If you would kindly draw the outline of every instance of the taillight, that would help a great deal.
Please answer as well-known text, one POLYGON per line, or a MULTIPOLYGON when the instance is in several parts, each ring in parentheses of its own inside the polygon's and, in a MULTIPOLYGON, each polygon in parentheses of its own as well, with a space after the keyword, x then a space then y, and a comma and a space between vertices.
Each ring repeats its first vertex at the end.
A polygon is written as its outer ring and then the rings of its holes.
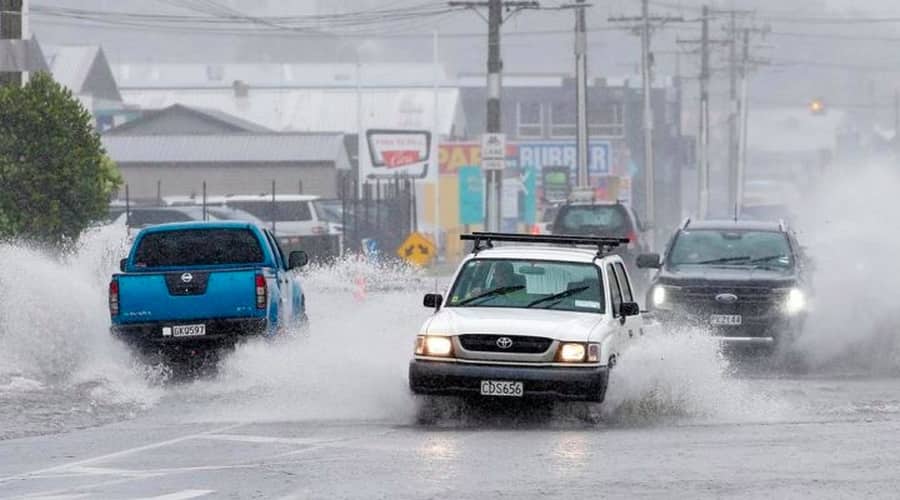
POLYGON ((257 274, 255 278, 256 294, 256 303, 257 309, 265 309, 267 305, 267 286, 265 277, 261 274, 257 274))
POLYGON ((115 316, 119 315, 120 310, 119 293, 119 284, 117 280, 114 279, 109 282, 109 292, 108 297, 109 309, 111 316, 115 316))
POLYGON ((636 232, 632 231, 626 236, 629 240, 628 247, 630 249, 635 249, 638 245, 638 235, 636 232))

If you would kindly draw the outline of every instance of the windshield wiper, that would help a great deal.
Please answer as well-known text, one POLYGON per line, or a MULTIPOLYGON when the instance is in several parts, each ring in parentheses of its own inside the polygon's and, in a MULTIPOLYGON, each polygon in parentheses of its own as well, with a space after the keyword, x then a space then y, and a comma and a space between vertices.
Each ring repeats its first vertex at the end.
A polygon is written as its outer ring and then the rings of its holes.
POLYGON ((553 300, 566 298, 567 297, 581 292, 588 289, 588 285, 571 289, 552 295, 538 299, 526 305, 526 308, 530 308, 536 305, 553 300))
POLYGON ((524 289, 525 285, 516 285, 514 286, 508 286, 496 288, 475 296, 463 300, 458 303, 457 306, 463 306, 480 299, 507 294, 519 290, 524 289))
POLYGON ((770 256, 766 256, 750 260, 751 263, 760 263, 778 259, 787 258, 787 256, 783 255, 768 255, 770 256))
POLYGON ((724 263, 750 260, 752 258, 749 256, 737 256, 735 257, 726 257, 696 262, 689 264, 707 264, 724 263))

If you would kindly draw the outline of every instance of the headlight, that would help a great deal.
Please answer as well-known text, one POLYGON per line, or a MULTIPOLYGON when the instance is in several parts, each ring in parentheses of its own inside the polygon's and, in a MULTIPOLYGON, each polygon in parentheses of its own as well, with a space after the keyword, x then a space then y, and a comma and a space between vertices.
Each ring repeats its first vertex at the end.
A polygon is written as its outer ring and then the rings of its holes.
POLYGON ((653 287, 651 295, 651 302, 654 307, 662 309, 669 309, 673 306, 670 301, 669 293, 674 289, 678 289, 675 287, 664 285, 657 285, 653 287))
POLYGON ((802 311, 806 308, 806 297, 802 290, 795 288, 791 288, 786 297, 784 307, 786 312, 791 315, 796 314, 802 311))
POLYGON ((576 343, 563 343, 559 349, 559 360, 563 362, 581 362, 585 360, 586 349, 584 344, 576 343))
POLYGON ((416 340, 416 347, 415 351, 416 355, 441 356, 449 356, 452 352, 452 344, 449 337, 435 336, 418 336, 416 340))

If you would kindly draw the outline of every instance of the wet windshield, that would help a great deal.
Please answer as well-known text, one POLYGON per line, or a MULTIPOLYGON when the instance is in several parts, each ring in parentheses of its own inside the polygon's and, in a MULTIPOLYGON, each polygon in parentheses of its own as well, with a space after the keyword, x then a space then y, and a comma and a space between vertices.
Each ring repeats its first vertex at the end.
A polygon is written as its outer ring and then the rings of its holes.
POLYGON ((767 266, 789 268, 793 264, 790 247, 786 236, 780 232, 764 231, 693 230, 686 230, 680 232, 668 257, 668 262, 670 266, 689 265, 767 266))
POLYGON ((468 262, 461 271, 452 290, 448 305, 459 307, 534 308, 604 313, 602 281, 598 270, 593 264, 522 260, 506 260, 476 259, 468 262))

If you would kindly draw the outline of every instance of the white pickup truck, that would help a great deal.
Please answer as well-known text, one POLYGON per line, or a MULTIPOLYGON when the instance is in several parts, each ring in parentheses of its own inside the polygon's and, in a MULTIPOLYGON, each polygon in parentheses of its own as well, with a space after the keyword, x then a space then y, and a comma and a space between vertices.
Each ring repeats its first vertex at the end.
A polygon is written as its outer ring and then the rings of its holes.
POLYGON ((461 264, 446 295, 429 294, 424 297, 424 305, 436 311, 422 326, 416 339, 414 356, 409 365, 409 385, 413 393, 427 397, 448 395, 481 398, 505 397, 516 398, 531 397, 599 402, 604 400, 610 371, 632 342, 644 334, 644 324, 625 265, 620 257, 608 252, 617 245, 627 243, 627 239, 572 236, 535 236, 492 233, 474 233, 461 239, 474 241, 474 250, 461 264), (493 246, 498 242, 514 243, 510 246, 493 246))

